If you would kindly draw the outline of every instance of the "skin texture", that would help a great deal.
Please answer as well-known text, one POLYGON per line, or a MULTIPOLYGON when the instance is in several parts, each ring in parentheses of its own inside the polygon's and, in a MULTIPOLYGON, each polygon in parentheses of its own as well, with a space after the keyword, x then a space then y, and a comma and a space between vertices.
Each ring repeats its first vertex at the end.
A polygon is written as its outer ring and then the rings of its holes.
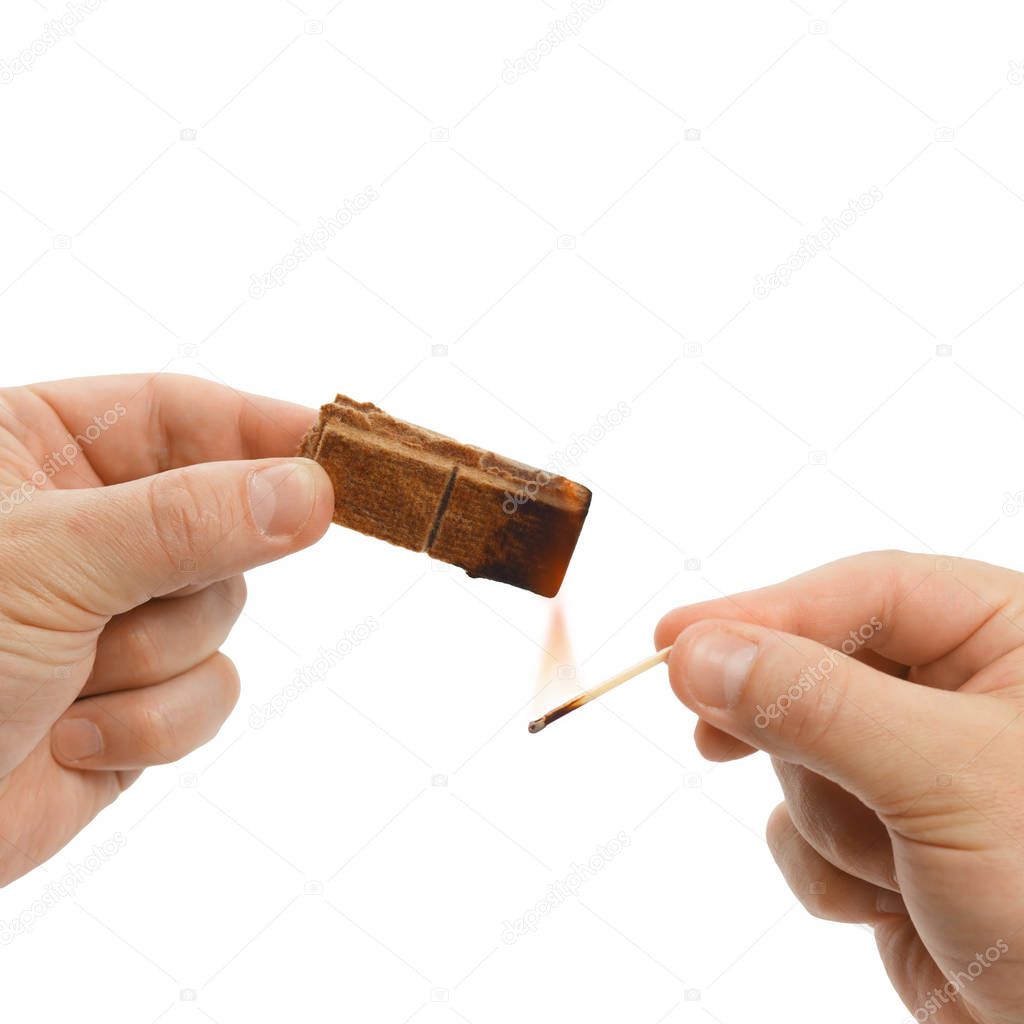
POLYGON ((1024 575, 974 561, 880 551, 849 558, 764 589, 671 611, 656 627, 656 646, 674 645, 668 663, 671 684, 678 698, 699 715, 695 742, 709 760, 730 761, 760 750, 769 753, 786 797, 768 820, 768 843, 788 884, 810 913, 827 920, 871 925, 888 976, 914 1019, 942 1024, 1019 1024, 1024 1021, 1024 575))
POLYGON ((0 390, 0 886, 47 860, 149 766, 177 760, 214 736, 238 699, 239 679, 229 659, 217 652, 246 601, 242 571, 300 550, 318 540, 328 527, 334 503, 329 479, 316 463, 291 458, 315 412, 185 376, 112 376, 0 390))

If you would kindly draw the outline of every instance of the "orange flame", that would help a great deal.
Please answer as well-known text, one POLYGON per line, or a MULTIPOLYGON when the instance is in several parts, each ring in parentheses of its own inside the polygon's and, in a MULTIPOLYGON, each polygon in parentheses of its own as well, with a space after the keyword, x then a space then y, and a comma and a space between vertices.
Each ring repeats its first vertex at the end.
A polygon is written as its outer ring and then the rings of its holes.
POLYGON ((578 677, 577 666, 569 632, 565 611, 561 600, 556 599, 552 604, 546 635, 543 645, 544 650, 539 667, 534 693, 535 702, 544 704, 571 696, 578 692, 581 686, 578 677))

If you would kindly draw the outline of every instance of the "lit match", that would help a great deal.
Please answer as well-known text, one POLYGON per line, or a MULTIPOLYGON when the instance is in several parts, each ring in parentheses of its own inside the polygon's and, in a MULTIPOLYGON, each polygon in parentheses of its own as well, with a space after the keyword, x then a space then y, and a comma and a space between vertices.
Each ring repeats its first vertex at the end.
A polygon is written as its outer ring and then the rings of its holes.
POLYGON ((529 723, 529 733, 537 733, 556 720, 600 697, 622 684, 653 667, 666 661, 672 648, 669 646, 659 651, 654 655, 640 662, 612 677, 593 688, 582 693, 529 723))

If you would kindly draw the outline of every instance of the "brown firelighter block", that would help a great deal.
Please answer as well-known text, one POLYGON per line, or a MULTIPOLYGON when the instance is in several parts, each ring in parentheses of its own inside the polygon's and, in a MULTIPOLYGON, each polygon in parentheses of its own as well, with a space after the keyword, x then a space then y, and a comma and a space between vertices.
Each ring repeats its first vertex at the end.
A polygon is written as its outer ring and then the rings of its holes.
POLYGON ((334 522, 464 568, 470 576, 493 579, 552 598, 560 587, 588 510, 592 492, 581 485, 396 419, 369 403, 359 403, 339 394, 334 402, 321 408, 319 420, 306 435, 299 454, 317 460, 331 477, 335 493, 334 522))

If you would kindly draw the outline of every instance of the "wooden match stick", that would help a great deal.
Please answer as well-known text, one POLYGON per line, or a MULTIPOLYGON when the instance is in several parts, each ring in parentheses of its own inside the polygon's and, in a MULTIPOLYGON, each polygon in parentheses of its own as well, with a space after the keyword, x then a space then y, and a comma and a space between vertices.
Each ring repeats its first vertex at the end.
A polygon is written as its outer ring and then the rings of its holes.
POLYGON ((611 690, 660 663, 666 662, 672 649, 670 645, 653 655, 553 709, 537 719, 529 723, 529 733, 536 733, 542 730, 548 725, 567 714, 602 696, 611 690))

